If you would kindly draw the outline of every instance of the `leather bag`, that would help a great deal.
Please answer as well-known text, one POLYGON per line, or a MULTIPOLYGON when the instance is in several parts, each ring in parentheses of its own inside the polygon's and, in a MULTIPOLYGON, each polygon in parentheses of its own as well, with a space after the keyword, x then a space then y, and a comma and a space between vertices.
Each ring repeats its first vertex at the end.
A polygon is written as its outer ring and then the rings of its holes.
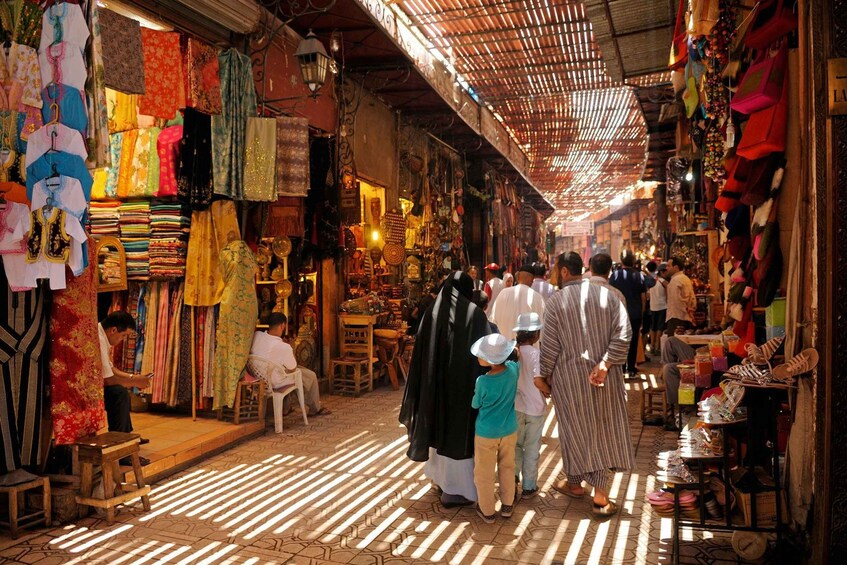
POLYGON ((760 3, 745 36, 745 43, 749 48, 758 49, 764 49, 779 39, 795 30, 798 23, 797 15, 794 11, 795 2, 791 0, 767 0, 760 3))
POLYGON ((788 59, 787 42, 784 42, 772 56, 770 50, 762 50, 742 78, 737 91, 731 102, 731 109, 737 112, 748 115, 775 105, 779 101, 785 82, 785 76, 788 70, 788 59))

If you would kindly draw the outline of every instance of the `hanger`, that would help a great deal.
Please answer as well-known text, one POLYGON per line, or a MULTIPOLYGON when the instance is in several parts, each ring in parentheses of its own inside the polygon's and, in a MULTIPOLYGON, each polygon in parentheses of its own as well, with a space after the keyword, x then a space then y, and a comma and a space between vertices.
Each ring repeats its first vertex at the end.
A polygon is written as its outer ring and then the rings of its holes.
POLYGON ((52 163, 51 166, 51 174, 45 179, 52 179, 57 178, 61 175, 60 174, 57 169, 56 163, 52 163))
MULTIPOLYGON (((58 103, 54 101, 50 105, 52 119, 44 125, 57 125, 59 122, 59 117, 60 111, 58 103)), ((55 135, 55 127, 54 132, 50 135, 55 135)), ((52 140, 51 143, 52 146, 52 140)))

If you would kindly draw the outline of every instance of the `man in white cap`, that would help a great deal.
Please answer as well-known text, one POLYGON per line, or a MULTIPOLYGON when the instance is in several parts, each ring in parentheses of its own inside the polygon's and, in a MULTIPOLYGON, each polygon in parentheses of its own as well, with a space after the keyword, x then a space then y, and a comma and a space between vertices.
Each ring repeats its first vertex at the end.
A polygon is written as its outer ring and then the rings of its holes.
POLYGON ((517 284, 512 287, 503 289, 492 306, 489 307, 488 317, 500 330, 503 335, 509 339, 515 339, 515 333, 512 329, 518 316, 523 313, 534 312, 543 318, 544 310, 544 297, 531 288, 535 275, 535 267, 531 265, 523 265, 517 273, 517 284))
POLYGON ((495 263, 489 263, 485 268, 485 276, 486 282, 483 290, 489 298, 489 304, 493 304, 497 297, 504 287, 504 281, 498 276, 500 271, 500 266, 495 263))

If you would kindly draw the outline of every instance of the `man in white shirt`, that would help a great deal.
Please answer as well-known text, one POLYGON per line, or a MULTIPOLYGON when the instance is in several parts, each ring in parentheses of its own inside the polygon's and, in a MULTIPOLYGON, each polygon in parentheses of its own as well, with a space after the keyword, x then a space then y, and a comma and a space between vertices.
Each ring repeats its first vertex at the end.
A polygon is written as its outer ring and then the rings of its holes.
MULTIPOLYGON (((111 359, 111 348, 125 340, 131 332, 135 332, 136 324, 134 318, 128 313, 124 311, 116 311, 107 315, 98 325, 99 341, 104 383, 104 400, 109 432, 131 433, 133 429, 130 412, 131 401, 128 389, 135 387, 142 389, 149 388, 152 374, 141 376, 137 373, 128 373, 113 366, 111 359)), ((142 465, 148 464, 149 460, 141 457, 142 465)), ((142 438, 140 443, 145 444, 150 441, 142 438)), ((122 464, 130 462, 121 460, 122 464)))
POLYGON ((668 282, 663 278, 667 275, 668 264, 664 261, 657 266, 655 262, 651 261, 647 265, 648 274, 656 279, 657 283, 649 290, 649 300, 651 315, 650 342, 650 347, 653 354, 660 354, 661 350, 660 343, 661 335, 664 331, 666 323, 667 305, 667 288, 668 282))
POLYGON ((679 257, 673 257, 668 261, 667 273, 670 278, 667 288, 667 311, 666 318, 667 322, 666 335, 674 336, 677 328, 681 327, 687 329, 693 327, 694 314, 696 307, 696 298, 691 280, 684 272, 684 263, 679 257))
POLYGON ((490 263, 485 268, 485 272, 486 282, 483 290, 489 298, 489 304, 493 304, 497 297, 504 287, 504 282, 498 275, 500 268, 496 263, 490 263))
POLYGON ((554 294, 557 289, 544 278, 547 273, 547 267, 542 263, 538 263, 534 265, 535 270, 534 275, 534 280, 531 287, 542 296, 545 300, 554 294))
MULTIPOLYGON (((319 387, 316 373, 304 367, 298 367, 292 347, 281 338, 287 332, 287 319, 285 315, 275 311, 269 318, 268 323, 269 327, 266 332, 257 331, 254 336, 250 354, 257 356, 284 368, 285 372, 278 369, 273 369, 268 377, 274 389, 278 389, 289 386, 294 383, 293 371, 299 368, 302 375, 305 402, 309 410, 308 417, 331 414, 329 410, 321 406, 319 395, 319 387)), ((255 364, 251 363, 249 369, 254 373, 262 369, 255 364)), ((257 378, 263 375, 253 374, 257 378)))
POLYGON ((544 308, 544 297, 531 288, 534 278, 535 268, 531 265, 523 265, 516 275, 518 285, 503 289, 494 303, 489 309, 489 320, 498 327, 501 333, 510 340, 515 339, 515 333, 512 328, 516 325, 516 320, 520 314, 534 312, 543 318, 544 308))

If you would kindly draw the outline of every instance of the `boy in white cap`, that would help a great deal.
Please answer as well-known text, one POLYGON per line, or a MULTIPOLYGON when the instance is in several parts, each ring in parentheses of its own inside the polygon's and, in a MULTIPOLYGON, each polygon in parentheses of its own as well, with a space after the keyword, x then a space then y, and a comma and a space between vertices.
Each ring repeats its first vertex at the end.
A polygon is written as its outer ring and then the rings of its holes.
POLYGON ((547 404, 545 398, 549 397, 551 390, 545 379, 540 376, 540 352, 534 345, 539 341, 542 324, 541 317, 536 313, 530 312, 518 315, 517 324, 513 329, 516 334, 520 363, 520 373, 517 394, 515 400, 515 407, 518 424, 518 433, 515 453, 516 487, 523 497, 531 498, 537 494, 538 460, 547 404))
POLYGON ((471 348, 471 353, 476 356, 481 367, 490 367, 489 372, 477 378, 471 407, 479 410, 475 425, 474 456, 474 480, 478 497, 477 513, 487 523, 493 523, 495 519, 495 470, 498 475, 502 517, 507 518, 512 515, 515 493, 513 478, 515 474, 515 449, 518 425, 514 406, 519 374, 519 363, 508 360, 515 348, 515 341, 509 340, 500 334, 490 334, 476 341, 471 348))

